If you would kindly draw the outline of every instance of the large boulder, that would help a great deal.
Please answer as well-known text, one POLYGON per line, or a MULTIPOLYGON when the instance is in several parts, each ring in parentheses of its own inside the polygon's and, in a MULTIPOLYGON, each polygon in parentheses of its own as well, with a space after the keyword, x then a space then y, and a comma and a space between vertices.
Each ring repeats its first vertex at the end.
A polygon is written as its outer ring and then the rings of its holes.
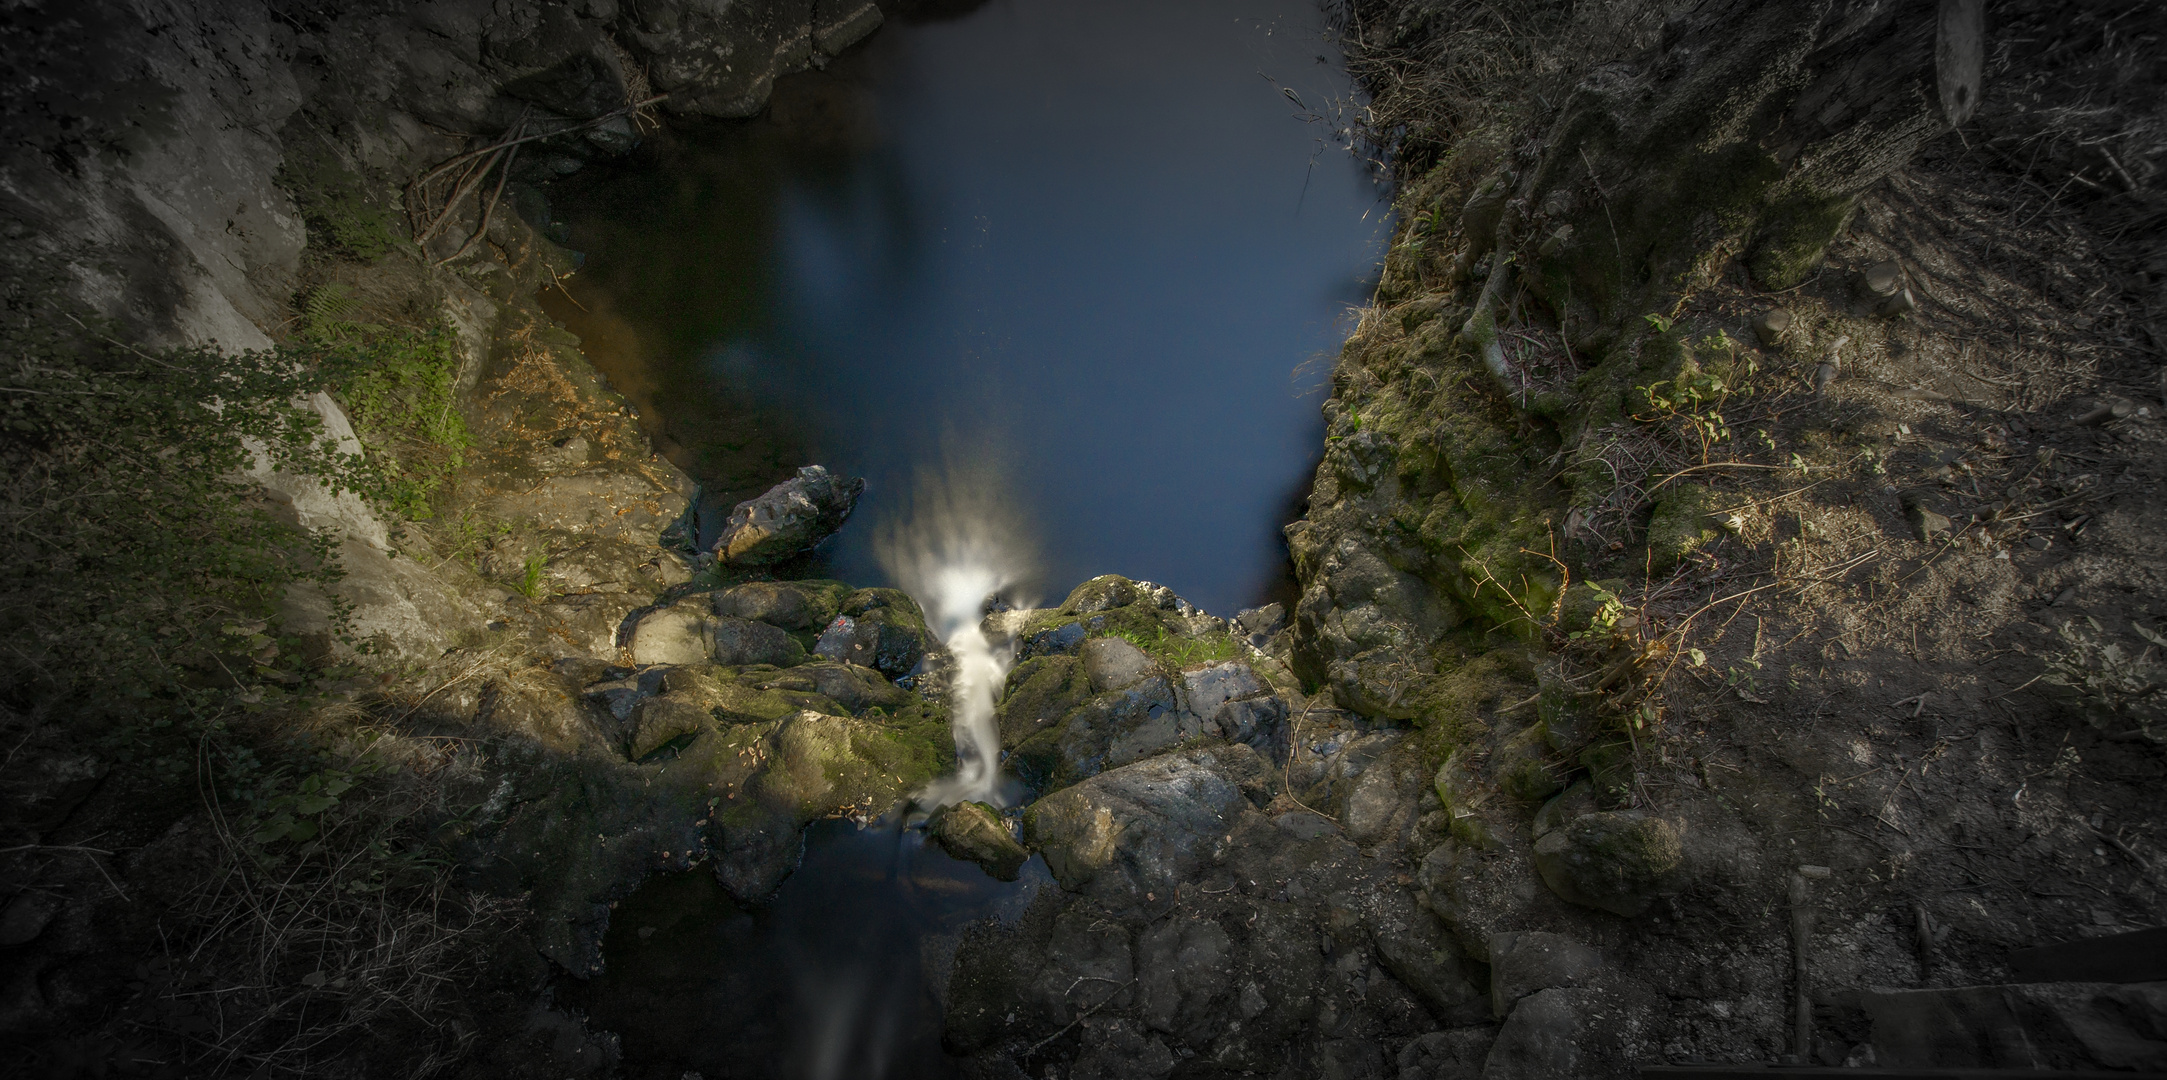
POLYGON ((651 611, 641 616, 631 633, 628 645, 634 663, 638 665, 685 665, 706 663, 712 658, 714 643, 704 605, 689 603, 679 604, 651 611))
POLYGON ((736 505, 711 548, 719 564, 732 567, 756 567, 776 564, 803 554, 838 529, 849 516, 864 488, 863 478, 844 479, 831 475, 823 466, 802 467, 796 476, 755 498, 736 505))
POLYGON ((778 667, 789 667, 805 661, 806 653, 802 645, 785 630, 762 622, 728 616, 709 616, 707 626, 712 639, 712 658, 716 663, 728 666, 764 665, 778 667))
POLYGON ((1238 820, 1255 812, 1251 797, 1260 802, 1269 797, 1270 768, 1250 747, 1235 745, 1165 755, 1115 769, 1042 798, 1025 813, 1026 835, 1064 888, 1091 894, 1110 904, 1125 906, 1171 897, 1174 889, 1220 857, 1222 838, 1231 834, 1238 820))
POLYGON ((1164 676, 1153 675, 1125 688, 1096 695, 1068 713, 1057 726, 1030 739, 1017 748, 1012 760, 1024 779, 1048 789, 1059 788, 1164 751, 1189 736, 1200 734, 1202 729, 1180 711, 1170 683, 1164 676))
POLYGON ((820 630, 839 613, 842 599, 851 591, 845 583, 823 580, 806 581, 748 582, 717 591, 711 598, 715 615, 760 621, 792 632, 811 632, 820 630))
POLYGON ((1683 827, 1671 821, 1633 810, 1586 814, 1548 832, 1534 843, 1534 863, 1545 884, 1562 900, 1630 917, 1642 913, 1658 896, 1676 889, 1684 863, 1683 827))

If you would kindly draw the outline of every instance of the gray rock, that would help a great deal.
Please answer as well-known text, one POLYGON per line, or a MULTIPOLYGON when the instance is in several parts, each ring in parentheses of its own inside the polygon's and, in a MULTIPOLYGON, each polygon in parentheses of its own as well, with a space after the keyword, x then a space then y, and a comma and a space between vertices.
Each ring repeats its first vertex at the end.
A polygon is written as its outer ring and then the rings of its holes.
POLYGON ((762 690, 781 690, 818 694, 836 702, 854 714, 861 713, 872 707, 897 707, 909 701, 909 694, 888 681, 878 672, 857 664, 817 661, 800 665, 767 677, 753 680, 753 685, 762 690))
POLYGON ((1405 893, 1395 891, 1375 918, 1373 941, 1380 965, 1419 999, 1437 1021, 1450 1024, 1474 1023, 1483 1020, 1487 1000, 1472 974, 1475 969, 1432 914, 1415 906, 1405 893))
POLYGON ((731 666, 765 665, 787 667, 803 662, 807 655, 802 645, 782 629, 765 623, 727 616, 712 616, 707 619, 707 628, 712 637, 712 658, 715 663, 731 666))
POLYGON ((1082 1051, 1067 1073, 1070 1080, 1151 1080, 1168 1075, 1176 1063, 1176 1058, 1163 1039, 1147 1031, 1143 1025, 1132 1019, 1092 1016, 1079 1023, 1082 1051))
MULTIPOLYGON (((901 593, 894 593, 893 602, 870 606, 845 600, 842 613, 830 622, 815 644, 814 653, 825 658, 873 668, 893 679, 908 675, 938 644, 915 607, 901 593)), ((894 590, 877 590, 883 594, 894 590)))
POLYGON ((665 745, 684 736, 695 736, 715 728, 715 722, 708 710, 680 697, 666 696, 641 700, 633 709, 630 739, 627 748, 627 757, 634 761, 641 761, 665 745))
POLYGON ((1287 616, 1285 606, 1276 602, 1237 613, 1233 620, 1237 632, 1256 648, 1263 649, 1268 641, 1285 629, 1287 616))
POLYGON ((1011 835, 1004 821, 992 807, 984 803, 964 802, 938 808, 926 821, 928 835, 953 857, 977 863, 999 881, 1015 881, 1029 854, 1011 835))
POLYGON ((1751 329, 1764 348, 1774 348, 1783 340, 1793 322, 1793 315, 1787 308, 1773 307, 1760 313, 1752 320, 1751 329))
POLYGON ((1226 726, 1221 720, 1221 711, 1230 703, 1263 695, 1270 689, 1248 664, 1237 661, 1229 661, 1181 673, 1183 697, 1187 710, 1200 719, 1207 729, 1225 732, 1226 726))
POLYGON ((1209 1043, 1231 991, 1234 972, 1231 938, 1216 921, 1178 917, 1159 922, 1144 931, 1137 941, 1139 1014, 1149 1027, 1171 1034, 1194 1046, 1209 1043))
POLYGON ((1582 1044, 1588 1034, 1582 1020, 1600 1004, 1602 995, 1587 989, 1548 989, 1524 998, 1512 1011, 1498 1034, 1485 1060, 1481 1080, 1568 1080, 1593 1074, 1582 1044))
POLYGON ((1909 492, 1901 499, 1906 520, 1919 540, 1929 542, 1938 536, 1948 533, 1953 525, 1950 518, 1940 512, 1929 494, 1922 492, 1909 492))
POLYGON ((1116 769, 1043 797, 1025 813, 1026 833, 1064 889, 1086 892, 1120 905, 1172 900, 1174 887, 1190 880, 1224 854, 1223 842, 1242 818, 1255 812, 1245 790, 1268 798, 1269 768, 1250 748, 1232 745, 1161 756, 1116 769))
POLYGON ((749 582, 718 591, 712 598, 714 614, 760 621, 790 631, 815 631, 823 628, 838 614, 840 599, 847 590, 840 582, 813 581, 809 582, 749 582))
POLYGON ((1308 840, 1341 832, 1339 828, 1331 819, 1305 810, 1298 810, 1282 814, 1273 819, 1273 824, 1297 840, 1308 840))
POLYGON ((1126 688, 1099 694, 1070 712, 1053 731, 1037 737, 1018 750, 1027 764, 1049 775, 1052 786, 1064 786, 1151 756, 1200 731, 1193 722, 1185 727, 1171 688, 1165 677, 1154 675, 1126 688))
POLYGON ((710 617, 705 614, 703 605, 681 603, 642 615, 633 631, 629 645, 634 663, 640 665, 685 665, 707 663, 713 655, 714 640, 709 628, 710 617))
POLYGON ((1860 274, 1857 280, 1857 287, 1862 296, 1875 299, 1882 299, 1895 295, 1904 285, 1904 276, 1901 266, 1893 259, 1875 264, 1860 274))
POLYGON ((1494 1016, 1504 1018, 1521 999, 1539 990, 1586 985, 1603 967, 1598 951, 1559 934, 1538 931, 1493 933, 1490 944, 1491 988, 1490 1000, 1494 1016))
POLYGON ((823 466, 802 467, 796 476, 753 499, 737 504, 711 548, 719 564, 735 567, 757 567, 782 562, 807 551, 838 529, 851 513, 864 487, 864 480, 832 477, 823 466))
POLYGON ((1683 863, 1683 828, 1676 823, 1636 811, 1590 813, 1546 834, 1534 844, 1534 865, 1546 885, 1563 900, 1629 917, 1640 914, 1659 895, 1676 888, 1683 863))
POLYGON ((1098 637, 1085 642, 1081 652, 1085 672, 1093 691, 1102 692, 1126 688, 1155 673, 1158 669, 1149 656, 1128 641, 1112 637, 1098 637))
POLYGON ((1315 1075, 1322 1080, 1389 1080, 1393 1073, 1389 1072, 1385 1053, 1377 1043, 1368 1039, 1343 1038, 1326 1040, 1318 1044, 1315 1054, 1315 1075))
POLYGON ((1397 1080, 1477 1080, 1481 1075, 1485 1059, 1496 1037, 1496 1029, 1488 1027, 1462 1027, 1422 1034, 1401 1049, 1396 1061, 1399 1071, 1397 1080))
POLYGON ((1285 699, 1275 696, 1266 696, 1230 702, 1220 708, 1216 718, 1221 734, 1230 741, 1242 743, 1250 746, 1275 762, 1285 761, 1289 748, 1289 720, 1291 709, 1285 699))

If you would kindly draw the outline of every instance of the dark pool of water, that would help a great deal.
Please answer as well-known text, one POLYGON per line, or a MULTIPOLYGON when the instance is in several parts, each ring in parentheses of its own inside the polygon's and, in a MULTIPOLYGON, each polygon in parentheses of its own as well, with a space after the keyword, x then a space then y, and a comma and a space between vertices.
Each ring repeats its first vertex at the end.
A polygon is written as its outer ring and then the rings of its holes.
POLYGON ((588 981, 563 980, 558 1000, 586 1013, 592 1025, 621 1036, 628 1076, 677 1080, 690 1070, 709 1080, 939 1078, 955 1074, 940 1044, 941 1012, 932 987, 943 981, 956 934, 971 922, 995 919, 1013 923, 1049 877, 1035 856, 1016 883, 1004 883, 926 843, 921 832, 828 820, 808 829, 805 861, 768 904, 753 910, 734 903, 705 868, 653 878, 614 910, 604 945, 605 974, 588 981))
POLYGON ((941 447, 1002 466, 1008 497, 1035 525, 1045 587, 1053 593, 1103 571, 1161 581, 1222 615, 1260 600, 1283 575, 1279 527, 1297 512, 1320 442, 1319 393, 1348 308, 1363 301, 1387 230, 1379 188, 1333 136, 1349 84, 1313 0, 994 0, 955 18, 912 24, 898 18, 825 70, 780 80, 770 114, 756 120, 676 128, 621 166, 579 174, 550 193, 587 265, 550 310, 582 336, 600 368, 640 406, 664 451, 729 505, 815 460, 871 479, 860 514, 823 555, 826 572, 861 583, 882 579, 870 546, 875 524, 941 447))

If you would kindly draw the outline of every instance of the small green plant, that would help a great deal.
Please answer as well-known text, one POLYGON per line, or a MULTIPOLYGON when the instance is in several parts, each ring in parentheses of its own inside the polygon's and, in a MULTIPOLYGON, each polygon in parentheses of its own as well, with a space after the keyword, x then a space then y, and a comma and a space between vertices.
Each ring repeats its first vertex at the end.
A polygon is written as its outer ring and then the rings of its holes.
POLYGON ((1234 658, 1238 651, 1237 643, 1231 637, 1221 634, 1209 634, 1197 637, 1187 637, 1171 634, 1162 626, 1149 633, 1125 629, 1109 630, 1110 635, 1128 641, 1166 666, 1177 670, 1197 665, 1218 662, 1234 658))
POLYGON ((390 328, 354 320, 359 306, 345 293, 329 287, 313 292, 304 305, 305 326, 302 350, 328 378, 371 458, 373 475, 362 493, 380 506, 410 520, 433 518, 431 499, 463 461, 472 440, 455 396, 460 353, 456 335, 441 322, 422 329, 390 328))
POLYGON ((1667 317, 1656 313, 1647 313, 1641 317, 1657 334, 1668 333, 1673 325, 1673 321, 1667 317))
POLYGON ((528 556, 522 563, 522 576, 516 587, 520 594, 531 600, 540 600, 543 594, 544 574, 547 560, 544 556, 537 554, 528 556))
POLYGON ((2167 647, 2167 636, 2136 622, 2131 626, 2148 644, 2139 655, 2129 656, 2119 643, 2105 640, 2102 626, 2087 616, 2082 625, 2072 620, 2058 629, 2068 647, 2047 659, 2046 682, 2063 687, 2073 695, 2077 709, 2092 725, 2113 737, 2135 737, 2154 742, 2167 742, 2167 667, 2154 658, 2154 649, 2167 647))

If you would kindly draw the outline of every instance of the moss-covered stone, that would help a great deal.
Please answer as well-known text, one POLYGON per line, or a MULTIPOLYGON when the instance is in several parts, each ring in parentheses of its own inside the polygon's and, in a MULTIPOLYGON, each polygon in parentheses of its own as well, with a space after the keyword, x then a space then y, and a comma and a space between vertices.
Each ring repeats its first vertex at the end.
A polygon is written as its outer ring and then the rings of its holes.
POLYGON ((1011 834, 1000 814, 990 805, 980 802, 964 802, 940 808, 929 817, 926 824, 928 833, 943 849, 956 858, 977 863, 999 881, 1015 881, 1030 854, 1011 834))
POLYGON ((1534 845, 1534 861, 1539 874, 1551 890, 1566 901, 1630 917, 1640 914, 1661 894, 1677 887, 1684 862, 1683 828, 1676 823, 1637 811, 1587 813, 1545 833, 1534 845))
POLYGON ((1681 483, 1666 486, 1658 497, 1648 523, 1647 536, 1651 572, 1659 573, 1672 568, 1701 546, 1716 539, 1720 533, 1712 514, 1719 508, 1716 496, 1707 488, 1697 484, 1681 483))
POLYGON ((1062 718, 1089 698, 1090 690, 1079 658, 1067 655, 1050 655, 1025 660, 1012 670, 1007 681, 1007 692, 998 708, 997 717, 1003 747, 1014 749, 1033 736, 1056 726, 1062 718))
POLYGON ((1609 807, 1619 806, 1630 800, 1636 776, 1635 753, 1631 742, 1622 738, 1598 743, 1582 752, 1578 762, 1589 771, 1589 781, 1599 801, 1609 807))

